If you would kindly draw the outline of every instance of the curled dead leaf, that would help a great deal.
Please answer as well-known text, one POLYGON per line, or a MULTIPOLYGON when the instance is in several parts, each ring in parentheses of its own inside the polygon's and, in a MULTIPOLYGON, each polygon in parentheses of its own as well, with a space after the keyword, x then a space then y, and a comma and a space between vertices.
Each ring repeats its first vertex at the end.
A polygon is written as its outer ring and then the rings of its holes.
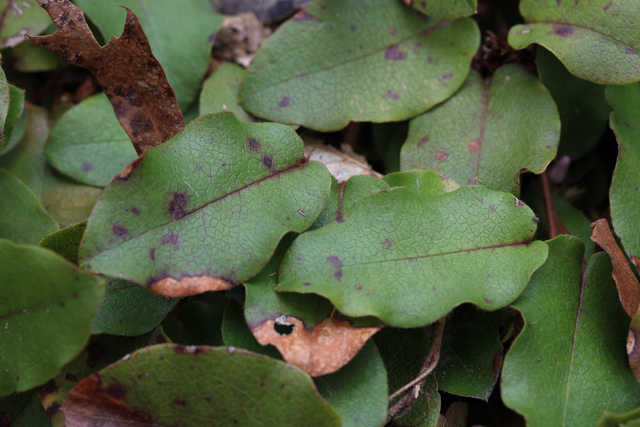
POLYGON ((113 38, 102 48, 95 39, 85 20, 82 10, 67 0, 38 0, 38 2, 49 14, 58 28, 52 35, 28 37, 34 44, 54 53, 67 62, 88 69, 96 78, 109 98, 119 122, 127 133, 138 153, 143 152, 145 148, 155 146, 169 139, 185 127, 185 123, 174 93, 159 62, 154 57, 145 34, 135 14, 127 8, 127 16, 122 36, 113 38))
POLYGON ((380 330, 380 326, 366 327, 354 327, 350 322, 328 318, 321 323, 316 325, 310 330, 306 329, 302 321, 292 316, 283 317, 276 320, 269 320, 251 330, 260 345, 272 344, 279 350, 287 363, 299 367, 313 377, 321 376, 335 372, 350 361, 355 356, 370 337, 380 330), (275 330, 275 324, 294 326, 292 332, 287 335, 282 335, 275 330))
POLYGON ((154 282, 149 285, 149 289, 155 293, 168 297, 184 297, 198 294, 209 291, 219 291, 229 289, 235 285, 219 278, 207 276, 192 276, 190 277, 183 277, 179 279, 168 277, 154 282))
POLYGON ((633 318, 637 314, 640 301, 640 284, 635 276, 628 263, 625 255, 616 242, 612 234, 606 219, 601 219, 591 224, 593 230, 591 240, 596 243, 605 250, 610 257, 613 265, 613 270, 612 275, 616 283, 621 303, 628 315, 633 318))
POLYGON ((367 164, 359 161, 351 157, 347 154, 332 147, 321 144, 309 144, 305 146, 305 157, 312 161, 317 161, 323 163, 334 177, 340 182, 346 181, 351 177, 357 175, 368 175, 380 178, 384 176, 375 171, 367 164))

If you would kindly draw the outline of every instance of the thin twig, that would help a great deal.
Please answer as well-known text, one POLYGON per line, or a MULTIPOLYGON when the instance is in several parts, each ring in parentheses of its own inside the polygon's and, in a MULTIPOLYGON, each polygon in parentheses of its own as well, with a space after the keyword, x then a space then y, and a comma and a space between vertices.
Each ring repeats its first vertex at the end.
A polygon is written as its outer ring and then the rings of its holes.
MULTIPOLYGON (((419 392, 423 387, 428 376, 433 372, 439 361, 440 353, 445 322, 445 317, 443 317, 434 324, 433 339, 429 352, 417 377, 413 380, 392 394, 389 398, 389 402, 391 402, 414 387, 419 392)), ((388 410, 387 421, 394 419, 399 418, 398 414, 405 408, 408 407, 416 400, 419 393, 407 393, 388 410)))
POLYGON ((560 219, 555 209, 552 198, 548 176, 546 170, 540 175, 541 179, 545 207, 549 228, 549 238, 552 239, 556 237, 560 234, 570 234, 560 219))

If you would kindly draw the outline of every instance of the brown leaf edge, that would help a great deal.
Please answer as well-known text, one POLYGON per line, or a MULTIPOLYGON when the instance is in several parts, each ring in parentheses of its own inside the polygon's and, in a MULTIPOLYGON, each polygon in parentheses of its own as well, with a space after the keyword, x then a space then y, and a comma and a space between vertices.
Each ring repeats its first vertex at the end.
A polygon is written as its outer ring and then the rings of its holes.
POLYGON ((34 44, 54 53, 66 62, 85 68, 93 74, 100 84, 111 102, 118 120, 130 138, 138 154, 169 139, 185 127, 185 123, 174 93, 160 64, 153 54, 145 34, 135 14, 127 7, 127 16, 123 32, 121 37, 114 37, 103 48, 98 44, 86 22, 83 11, 68 0, 37 0, 52 18, 58 29, 52 34, 44 36, 27 36, 34 44))
POLYGON ((633 318, 637 314, 640 303, 640 284, 631 269, 624 253, 617 244, 610 229, 606 219, 600 219, 590 225, 593 229, 591 240, 605 250, 610 257, 613 265, 613 270, 612 275, 616 283, 621 303, 624 309, 629 316, 633 318))
POLYGON ((275 320, 271 319, 255 327, 251 330, 258 342, 262 345, 272 344, 279 350, 286 362, 301 369, 313 377, 321 376, 335 372, 355 357, 368 339, 381 329, 379 326, 355 327, 347 321, 330 318, 325 319, 311 329, 307 329, 301 320, 292 316, 282 316, 275 320), (293 326, 293 331, 287 335, 281 335, 274 328, 275 324, 293 326))

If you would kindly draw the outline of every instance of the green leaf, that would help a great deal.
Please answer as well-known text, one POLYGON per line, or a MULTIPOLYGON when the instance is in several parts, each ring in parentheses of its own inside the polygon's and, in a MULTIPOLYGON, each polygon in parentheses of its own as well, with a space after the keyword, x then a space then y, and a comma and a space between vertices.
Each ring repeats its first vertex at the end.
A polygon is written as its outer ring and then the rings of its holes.
POLYGON ((30 40, 27 39, 15 47, 11 49, 10 53, 12 65, 16 70, 29 73, 53 71, 57 69, 66 67, 69 65, 63 61, 55 54, 34 45, 30 40))
POLYGON ((405 1, 418 11, 435 18, 442 19, 451 19, 469 16, 476 13, 477 5, 477 0, 431 0, 427 1, 421 0, 410 0, 410 3, 405 0, 405 1))
POLYGON ((405 426, 428 427, 437 427, 440 417, 441 403, 441 397, 438 391, 438 384, 434 375, 430 375, 427 379, 425 385, 422 390, 411 411, 397 420, 397 424, 405 426))
POLYGON ((56 222, 44 209, 31 190, 14 175, 4 170, 0 169, 0 206, 0 238, 7 239, 17 243, 37 245, 44 236, 55 231, 59 228, 56 222))
POLYGON ((37 388, 41 401, 50 417, 54 427, 65 427, 65 422, 61 408, 69 393, 77 384, 82 379, 117 361, 129 353, 145 346, 168 342, 160 327, 150 333, 137 337, 122 337, 104 334, 93 336, 84 350, 71 361, 62 367, 56 376, 43 385, 37 388))
POLYGON ((522 169, 541 174, 555 156, 560 134, 560 123, 558 114, 552 98, 542 84, 533 75, 516 65, 512 64, 499 68, 491 79, 482 79, 476 71, 472 71, 460 91, 443 104, 411 120, 407 140, 402 148, 401 170, 420 169, 434 170, 460 183, 473 184, 479 183, 496 190, 519 193, 519 174, 522 169))
POLYGON ((574 160, 580 158, 595 146, 605 130, 610 111, 604 95, 605 86, 599 85, 577 78, 571 74, 554 55, 540 46, 536 52, 537 68, 541 81, 551 94, 557 106, 562 126, 561 130, 560 143, 558 147, 558 157, 568 155, 574 160))
POLYGON ((521 0, 520 11, 527 23, 522 25, 516 25, 509 30, 508 43, 516 49, 522 49, 532 43, 540 44, 557 56, 571 73, 580 78, 601 84, 625 84, 640 80, 640 36, 637 30, 637 5, 633 2, 615 2, 607 0, 598 0, 578 2, 565 0, 521 0))
POLYGON ((493 312, 482 311, 473 306, 465 305, 455 310, 446 320, 439 362, 434 372, 438 380, 439 390, 458 395, 488 400, 496 384, 503 360, 503 351, 499 333, 499 327, 504 314, 504 310, 493 312))
POLYGON ((0 398, 0 418, 3 426, 22 427, 47 427, 51 426, 51 421, 45 411, 38 395, 34 389, 26 393, 14 394, 0 398))
POLYGON ((312 224, 323 208, 329 195, 330 175, 323 165, 315 162, 303 163, 303 143, 290 128, 277 124, 247 124, 240 122, 230 112, 203 116, 193 121, 178 135, 165 143, 147 150, 146 154, 110 183, 92 213, 80 251, 81 264, 95 271, 149 286, 156 292, 169 296, 191 295, 209 290, 224 289, 248 279, 258 273, 267 262, 282 236, 290 231, 302 232, 312 224))
POLYGON ((37 0, 23 0, 19 1, 9 0, 0 0, 0 7, 3 17, 0 27, 0 49, 17 45, 25 40, 25 35, 37 35, 50 25, 51 21, 48 15, 38 4, 37 0))
POLYGON ((45 147, 45 154, 47 158, 56 169, 66 175, 82 183, 98 186, 104 186, 129 163, 138 157, 130 139, 117 120, 112 106, 104 93, 100 93, 85 100, 68 110, 58 121, 56 126, 52 129, 45 147))
MULTIPOLYGON (((0 137, 0 155, 4 155, 15 147, 24 134, 26 126, 26 114, 23 114, 24 110, 25 91, 10 84, 7 87, 6 80, 2 82, 3 92, 0 96, 0 103, 3 107, 0 110, 0 122, 3 126, 3 131, 0 137), (7 94, 4 89, 9 89, 7 94)), ((4 80, 4 73, 0 71, 2 80, 4 80)))
POLYGON ((99 28, 105 40, 121 35, 126 15, 126 10, 117 6, 129 7, 138 17, 155 56, 161 64, 174 91, 179 104, 184 112, 199 94, 203 76, 209 64, 212 37, 221 25, 223 16, 214 12, 210 0, 184 0, 177 2, 170 0, 111 0, 107 1, 77 0, 76 3, 99 28))
POLYGON ((629 320, 621 306, 611 274, 611 262, 605 253, 594 254, 587 265, 583 261, 584 246, 579 239, 569 236, 560 236, 548 242, 550 253, 548 260, 533 276, 528 287, 512 306, 520 311, 524 319, 524 328, 507 353, 503 367, 501 392, 504 404, 525 416, 529 426, 572 425, 594 425, 604 410, 622 412, 635 408, 640 398, 640 386, 629 369, 625 349, 629 320))
POLYGON ((14 244, 5 240, 0 240, 0 282, 3 288, 0 309, 3 326, 3 332, 0 339, 0 352, 3 356, 0 362, 0 397, 15 391, 24 391, 41 384, 54 376, 63 365, 69 361, 83 348, 90 336, 92 319, 104 294, 104 286, 99 278, 77 269, 58 256, 44 249, 14 244), (46 351, 42 350, 46 342, 46 351))
POLYGON ((370 340, 356 356, 345 366, 335 373, 315 378, 314 382, 320 394, 342 417, 342 427, 372 426, 384 426, 388 406, 387 395, 387 376, 382 359, 375 345, 370 340))
POLYGON ((284 24, 262 47, 247 70, 240 88, 240 97, 243 107, 255 115, 271 120, 299 124, 314 129, 324 131, 341 129, 351 121, 368 121, 379 122, 403 120, 416 115, 445 100, 457 90, 468 74, 470 60, 479 45, 479 32, 475 23, 467 18, 449 22, 426 19, 399 1, 326 0, 313 2, 307 9, 284 24))
POLYGON ((144 288, 128 281, 106 277, 106 290, 104 298, 95 316, 92 333, 97 334, 104 333, 129 336, 141 335, 157 327, 176 304, 178 300, 155 294, 144 288))
POLYGON ((610 125, 617 137, 619 148, 618 160, 611 183, 610 192, 611 216, 614 228, 631 260, 638 270, 640 266, 640 227, 636 218, 640 209, 640 179, 638 173, 640 166, 640 124, 638 120, 640 112, 640 83, 624 86, 609 86, 606 91, 607 98, 614 111, 611 114, 610 125))
POLYGON ((640 407, 631 411, 627 412, 623 414, 616 414, 605 412, 598 422, 597 427, 640 427, 640 407))
POLYGON ((60 255, 73 264, 78 265, 78 252, 80 243, 86 227, 87 222, 86 220, 69 227, 65 228, 50 234, 43 238, 38 245, 39 246, 52 251, 60 255))
POLYGON ((234 348, 188 347, 165 344, 138 350, 122 361, 108 367, 84 380, 72 391, 62 409, 69 424, 86 422, 94 411, 107 410, 113 422, 128 420, 133 412, 141 420, 161 425, 208 425, 225 426, 242 425, 265 426, 341 426, 339 415, 319 397, 309 377, 298 369, 279 361, 234 348), (105 405, 95 399, 108 397, 119 406, 105 405), (82 408, 88 402, 94 407, 88 411, 82 408))
POLYGON ((223 62, 218 67, 205 81, 201 92, 199 104, 201 115, 212 112, 227 111, 233 112, 240 121, 247 122, 256 122, 257 120, 246 112, 239 104, 238 99, 239 88, 240 82, 244 74, 244 68, 236 64, 228 62, 223 62))
POLYGON ((392 326, 411 327, 426 325, 438 319, 463 302, 472 302, 484 309, 493 310, 503 307, 515 299, 525 287, 531 274, 545 261, 547 250, 544 242, 530 242, 536 228, 533 212, 514 196, 477 186, 466 186, 450 192, 445 181, 435 172, 416 171, 397 175, 406 176, 413 186, 399 187, 365 196, 343 215, 344 222, 333 222, 319 229, 301 235, 288 251, 280 269, 278 290, 303 293, 317 293, 327 298, 343 313, 349 316, 375 316, 392 326))
MULTIPOLYGON (((6 121, 9 110, 10 104, 10 89, 3 69, 0 67, 0 125, 4 126, 6 121)), ((4 133, 0 139, 0 149, 4 149, 4 133)))

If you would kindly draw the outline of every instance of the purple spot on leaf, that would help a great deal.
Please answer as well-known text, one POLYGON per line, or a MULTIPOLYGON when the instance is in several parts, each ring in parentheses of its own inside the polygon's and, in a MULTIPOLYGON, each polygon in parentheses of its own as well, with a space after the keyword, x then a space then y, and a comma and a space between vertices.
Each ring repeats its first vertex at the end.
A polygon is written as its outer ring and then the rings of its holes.
POLYGON ((555 28, 554 33, 559 36, 563 37, 567 37, 573 34, 574 30, 571 26, 567 25, 563 25, 555 28))
POLYGON ((290 106, 292 104, 291 99, 290 97, 286 96, 282 98, 281 98, 278 103, 278 107, 280 107, 282 108, 290 106))
POLYGON ((83 172, 88 172, 92 170, 93 168, 92 164, 88 162, 83 162, 82 167, 83 168, 81 168, 83 172))
POLYGON ((333 265, 334 268, 339 268, 343 267, 343 265, 339 258, 335 256, 330 256, 326 259, 333 265))
POLYGON ((406 53, 400 51, 398 47, 398 45, 393 45, 386 50, 385 57, 388 60, 403 60, 407 57, 406 53))
POLYGON ((120 237, 127 235, 127 230, 124 226, 115 224, 112 228, 112 231, 115 236, 120 237))

